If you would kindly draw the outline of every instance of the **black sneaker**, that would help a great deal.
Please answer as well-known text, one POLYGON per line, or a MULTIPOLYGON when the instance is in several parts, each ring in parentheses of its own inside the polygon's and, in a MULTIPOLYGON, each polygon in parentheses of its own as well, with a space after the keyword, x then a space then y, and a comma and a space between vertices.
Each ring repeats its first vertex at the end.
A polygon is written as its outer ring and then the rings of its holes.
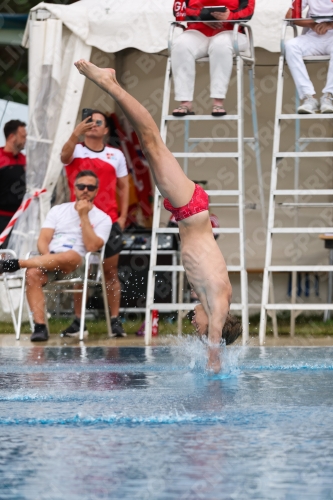
POLYGON ((2 273, 7 272, 9 273, 18 271, 20 268, 18 259, 7 259, 2 260, 1 258, 0 263, 0 274, 4 274, 2 273))
POLYGON ((49 337, 47 328, 45 324, 37 324, 35 323, 34 327, 34 331, 29 339, 33 342, 47 341, 49 337))
POLYGON ((110 336, 111 337, 126 337, 127 335, 124 330, 122 326, 121 320, 120 320, 119 316, 117 317, 112 317, 111 320, 111 328, 112 332, 110 336))
MULTIPOLYGON (((60 336, 63 337, 79 337, 80 331, 80 318, 76 317, 70 326, 65 329, 65 330, 61 332, 60 336)), ((84 325, 84 337, 88 336, 88 331, 86 327, 86 325, 84 325)))

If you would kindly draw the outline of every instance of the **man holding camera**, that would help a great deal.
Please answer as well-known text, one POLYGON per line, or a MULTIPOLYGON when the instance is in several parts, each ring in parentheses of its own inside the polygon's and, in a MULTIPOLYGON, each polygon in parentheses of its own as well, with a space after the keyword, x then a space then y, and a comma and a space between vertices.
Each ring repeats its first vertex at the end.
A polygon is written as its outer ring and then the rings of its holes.
MULTIPOLYGON (((182 103, 173 111, 173 115, 179 117, 193 114, 192 105, 194 91, 195 69, 195 61, 200 58, 209 56, 210 72, 210 95, 213 100, 212 116, 222 116, 226 114, 224 107, 224 100, 227 92, 233 64, 233 25, 227 20, 251 19, 254 11, 255 0, 187 0, 185 12, 188 23, 187 29, 174 41, 171 53, 172 69, 174 78, 175 94, 175 100, 182 103), (190 22, 191 18, 196 21, 202 18, 203 22, 190 22), (212 8, 216 6, 216 11, 212 8)), ((246 51, 248 47, 247 36, 241 31, 238 35, 238 40, 240 51, 246 51)), ((176 0, 174 6, 174 11, 177 20, 177 8, 182 8, 183 2, 176 0)))
MULTIPOLYGON (((105 145, 105 139, 109 131, 107 117, 102 112, 93 110, 84 110, 82 122, 76 127, 68 141, 64 145, 61 154, 61 161, 65 164, 72 200, 75 175, 82 170, 91 170, 98 176, 100 183, 98 192, 94 202, 97 208, 101 209, 111 217, 112 223, 112 228, 109 239, 106 244, 105 251, 104 270, 107 287, 109 305, 111 313, 111 319, 112 335, 121 337, 126 336, 119 317, 119 312, 121 293, 120 282, 118 276, 118 266, 119 254, 123 246, 122 233, 127 218, 129 189, 128 174, 124 154, 119 150, 105 145), (83 143, 79 142, 79 137, 83 135, 83 143), (119 212, 117 202, 117 194, 119 201, 119 212)), ((80 328, 81 294, 76 294, 75 303, 75 318, 72 324, 61 333, 65 336, 76 336, 80 328)))

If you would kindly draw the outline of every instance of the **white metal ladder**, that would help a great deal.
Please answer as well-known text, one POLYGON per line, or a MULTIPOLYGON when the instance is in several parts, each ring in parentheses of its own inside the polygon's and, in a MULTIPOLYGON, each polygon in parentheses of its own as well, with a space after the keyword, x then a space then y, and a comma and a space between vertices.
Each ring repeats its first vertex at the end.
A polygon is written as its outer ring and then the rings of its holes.
MULTIPOLYGON (((251 28, 245 24, 238 22, 234 24, 233 41, 236 62, 237 82, 237 114, 220 117, 213 117, 209 115, 192 115, 180 118, 169 115, 169 110, 171 87, 171 60, 170 56, 173 34, 175 27, 185 27, 178 23, 172 23, 169 38, 169 55, 166 70, 161 122, 161 137, 166 143, 168 122, 176 120, 184 121, 185 131, 184 152, 174 152, 174 157, 184 159, 184 172, 188 174, 188 159, 193 158, 233 158, 237 161, 238 169, 238 189, 232 190, 208 190, 207 194, 211 197, 236 197, 236 203, 230 203, 214 204, 221 206, 238 207, 238 227, 214 229, 214 233, 233 234, 239 234, 239 247, 240 261, 238 266, 228 266, 228 271, 240 272, 241 294, 241 304, 231 304, 230 310, 242 311, 243 333, 243 344, 247 342, 249 334, 248 309, 248 292, 245 256, 244 198, 244 143, 249 144, 255 150, 262 216, 265 220, 264 199, 261 168, 257 116, 254 85, 254 70, 255 62, 253 40, 251 28), (229 121, 237 122, 237 137, 227 138, 216 138, 210 137, 190 138, 190 121, 210 121, 216 120, 229 121), (252 138, 244 138, 243 68, 244 62, 247 66, 249 73, 253 134, 252 138), (203 142, 210 143, 217 143, 232 142, 237 143, 237 152, 192 152, 196 145, 203 142), (249 38, 250 54, 241 54, 238 45, 238 30, 240 26, 245 28, 249 38)), ((182 278, 184 270, 183 265, 169 266, 156 266, 158 233, 178 233, 178 228, 160 228, 160 222, 162 203, 162 198, 157 188, 155 192, 150 265, 148 275, 147 297, 146 302, 145 343, 150 345, 152 332, 151 311, 155 309, 162 311, 181 311, 193 309, 194 304, 182 302, 180 298, 178 303, 174 304, 164 303, 154 303, 155 283, 155 272, 160 271, 179 271, 182 278)), ((208 57, 198 61, 208 61, 208 57)))
MULTIPOLYGON (((264 345, 266 333, 267 311, 291 310, 291 336, 294 335, 296 314, 305 310, 333 310, 333 304, 313 304, 307 303, 300 304, 296 302, 297 278, 297 272, 328 272, 333 271, 333 265, 272 265, 273 235, 280 234, 309 234, 332 233, 332 227, 299 227, 298 218, 298 209, 307 208, 332 207, 333 203, 300 201, 298 197, 307 196, 322 196, 333 195, 333 189, 299 189, 299 174, 300 158, 333 158, 333 151, 306 152, 304 150, 308 144, 318 142, 326 143, 333 142, 333 138, 300 137, 300 120, 333 119, 333 114, 286 114, 282 112, 284 83, 285 39, 287 27, 291 26, 294 31, 294 36, 297 36, 297 28, 289 21, 284 21, 282 29, 281 46, 281 54, 279 60, 275 117, 270 193, 265 264, 264 271, 259 336, 259 344, 264 345), (272 282, 273 272, 290 272, 292 277, 291 284, 291 303, 275 304, 273 296, 269 304, 269 291, 272 295, 273 286, 272 282), (277 189, 279 162, 285 158, 294 158, 294 189, 277 189), (287 120, 295 120, 295 151, 280 152, 281 122, 287 120), (281 207, 291 207, 295 210, 294 227, 275 227, 275 212, 277 205, 281 207), (293 202, 277 203, 276 196, 293 197, 293 202)), ((308 56, 303 58, 305 62, 316 62, 329 61, 330 56, 308 56)), ((299 104, 299 98, 296 91, 296 110, 299 104)), ((276 330, 273 335, 278 335, 276 330)))

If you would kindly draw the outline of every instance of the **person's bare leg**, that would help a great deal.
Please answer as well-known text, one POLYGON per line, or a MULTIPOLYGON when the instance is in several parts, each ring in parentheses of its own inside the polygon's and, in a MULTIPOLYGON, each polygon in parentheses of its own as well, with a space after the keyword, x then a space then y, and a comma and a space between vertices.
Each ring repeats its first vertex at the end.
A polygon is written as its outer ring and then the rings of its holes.
POLYGON ((111 69, 99 68, 91 63, 84 60, 79 60, 75 64, 80 73, 85 76, 113 97, 131 123, 138 136, 143 152, 147 159, 151 169, 155 182, 159 189, 163 197, 168 198, 173 206, 178 207, 185 205, 190 201, 194 191, 194 183, 186 177, 180 166, 161 139, 159 131, 153 119, 148 111, 133 97, 120 87, 115 76, 115 71, 111 69))
POLYGON ((47 275, 40 269, 32 268, 34 269, 28 269, 26 275, 26 290, 27 298, 29 305, 30 309, 32 312, 35 323, 45 324, 45 299, 44 294, 42 288, 47 282, 47 275))
POLYGON ((60 270, 66 273, 69 273, 73 271, 82 263, 82 258, 76 251, 70 250, 62 253, 52 254, 48 254, 34 257, 24 260, 20 259, 19 262, 20 268, 25 268, 29 269, 34 268, 41 268, 50 271, 60 270))

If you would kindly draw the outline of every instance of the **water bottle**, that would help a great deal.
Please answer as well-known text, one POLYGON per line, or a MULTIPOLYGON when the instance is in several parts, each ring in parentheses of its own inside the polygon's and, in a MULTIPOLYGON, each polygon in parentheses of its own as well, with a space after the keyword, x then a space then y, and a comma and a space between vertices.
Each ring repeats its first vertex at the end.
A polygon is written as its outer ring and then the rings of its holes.
POLYGON ((292 18, 294 19, 298 19, 302 18, 302 0, 293 0, 292 9, 292 18))
POLYGON ((158 332, 159 328, 158 326, 159 318, 159 311, 157 310, 152 310, 152 336, 158 336, 158 332))
POLYGON ((173 11, 177 22, 185 21, 186 17, 186 0, 175 0, 173 8, 173 11))

